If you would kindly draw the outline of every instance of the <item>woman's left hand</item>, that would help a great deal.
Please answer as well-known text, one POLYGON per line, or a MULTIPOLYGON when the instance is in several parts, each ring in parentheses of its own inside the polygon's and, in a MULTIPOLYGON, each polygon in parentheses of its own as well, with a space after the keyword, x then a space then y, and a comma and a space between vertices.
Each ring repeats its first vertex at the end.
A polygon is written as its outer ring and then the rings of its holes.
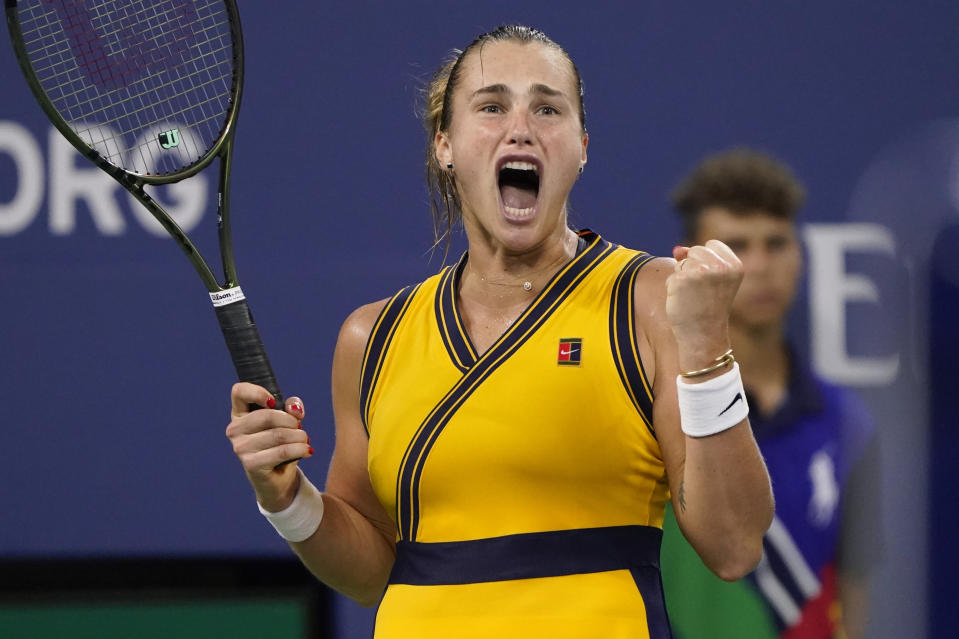
POLYGON ((709 240, 705 244, 690 247, 678 246, 673 249, 673 256, 678 262, 666 281, 666 312, 679 348, 681 370, 695 370, 706 366, 729 348, 728 325, 732 303, 743 277, 743 265, 733 251, 720 240, 709 240))

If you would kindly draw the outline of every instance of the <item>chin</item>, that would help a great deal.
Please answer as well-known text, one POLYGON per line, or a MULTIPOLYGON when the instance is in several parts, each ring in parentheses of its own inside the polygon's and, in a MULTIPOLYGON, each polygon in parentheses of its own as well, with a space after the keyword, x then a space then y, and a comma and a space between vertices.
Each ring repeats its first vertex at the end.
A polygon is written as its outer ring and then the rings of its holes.
POLYGON ((534 225, 525 225, 518 227, 514 225, 504 225, 505 227, 495 233, 499 242, 509 253, 523 253, 535 248, 540 245, 547 239, 547 235, 540 230, 538 233, 534 225))

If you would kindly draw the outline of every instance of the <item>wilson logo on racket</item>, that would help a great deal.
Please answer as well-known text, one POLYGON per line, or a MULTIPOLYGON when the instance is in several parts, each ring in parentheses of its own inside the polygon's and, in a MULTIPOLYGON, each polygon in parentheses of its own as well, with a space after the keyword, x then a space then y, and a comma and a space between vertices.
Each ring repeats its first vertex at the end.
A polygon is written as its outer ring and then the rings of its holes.
POLYGON ((560 338, 559 345, 557 364, 563 366, 579 366, 581 362, 582 342, 582 338, 560 338))
POLYGON ((170 129, 172 130, 161 132, 158 136, 159 145, 164 149, 176 148, 180 143, 179 129, 170 129))

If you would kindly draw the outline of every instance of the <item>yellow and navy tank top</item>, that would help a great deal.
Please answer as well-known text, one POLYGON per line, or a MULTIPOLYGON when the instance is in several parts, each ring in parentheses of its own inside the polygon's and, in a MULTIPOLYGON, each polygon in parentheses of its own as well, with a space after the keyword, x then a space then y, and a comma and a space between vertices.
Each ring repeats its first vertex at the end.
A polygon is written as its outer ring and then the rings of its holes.
POLYGON ((419 637, 620 637, 662 639, 670 636, 659 575, 659 551, 668 489, 660 450, 652 429, 652 395, 634 337, 633 297, 636 274, 652 256, 613 245, 586 230, 577 256, 554 276, 525 311, 485 353, 475 351, 454 303, 466 257, 421 284, 403 289, 387 302, 371 332, 361 373, 361 413, 370 439, 368 465, 374 492, 398 526, 396 561, 377 614, 376 637, 383 639, 419 637))

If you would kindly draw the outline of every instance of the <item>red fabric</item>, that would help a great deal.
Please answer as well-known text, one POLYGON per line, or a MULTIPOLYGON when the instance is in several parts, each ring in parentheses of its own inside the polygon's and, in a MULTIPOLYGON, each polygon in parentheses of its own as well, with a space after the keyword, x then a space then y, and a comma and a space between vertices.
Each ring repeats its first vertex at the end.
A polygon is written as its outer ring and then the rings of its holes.
POLYGON ((827 564, 820 573, 821 592, 804 606, 799 622, 782 633, 782 639, 838 639, 838 624, 840 617, 840 611, 837 593, 837 582, 834 564, 827 564))

